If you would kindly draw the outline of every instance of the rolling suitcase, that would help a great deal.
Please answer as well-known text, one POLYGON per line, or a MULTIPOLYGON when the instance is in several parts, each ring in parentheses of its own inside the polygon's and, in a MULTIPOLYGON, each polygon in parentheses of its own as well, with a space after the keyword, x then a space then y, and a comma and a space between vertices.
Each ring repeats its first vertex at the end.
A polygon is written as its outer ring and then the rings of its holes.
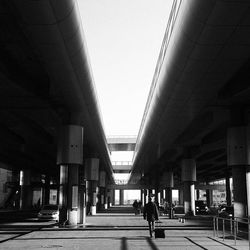
POLYGON ((165 238, 165 233, 164 229, 159 227, 159 226, 161 222, 160 221, 156 221, 155 224, 156 225, 155 228, 155 238, 165 238))

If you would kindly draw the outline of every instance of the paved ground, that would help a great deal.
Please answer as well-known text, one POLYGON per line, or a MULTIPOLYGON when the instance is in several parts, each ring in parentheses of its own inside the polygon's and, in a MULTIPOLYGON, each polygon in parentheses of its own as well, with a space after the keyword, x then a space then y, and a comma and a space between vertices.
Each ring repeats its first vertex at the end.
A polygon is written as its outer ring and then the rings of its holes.
POLYGON ((233 239, 227 239, 223 242, 221 237, 213 237, 213 232, 210 221, 204 220, 187 220, 184 224, 175 219, 170 220, 165 217, 161 217, 161 225, 165 230, 166 238, 160 239, 150 238, 146 224, 142 217, 129 214, 109 214, 105 213, 87 217, 87 223, 85 227, 81 226, 75 227, 58 228, 53 222, 42 222, 34 221, 4 223, 0 224, 0 249, 9 250, 7 249, 20 250, 54 249, 61 250, 67 249, 74 250, 78 250, 82 249, 87 250, 152 250, 177 250, 188 249, 192 250, 201 249, 217 250, 236 249, 249 249, 248 241, 242 240, 238 240, 235 246, 233 239))

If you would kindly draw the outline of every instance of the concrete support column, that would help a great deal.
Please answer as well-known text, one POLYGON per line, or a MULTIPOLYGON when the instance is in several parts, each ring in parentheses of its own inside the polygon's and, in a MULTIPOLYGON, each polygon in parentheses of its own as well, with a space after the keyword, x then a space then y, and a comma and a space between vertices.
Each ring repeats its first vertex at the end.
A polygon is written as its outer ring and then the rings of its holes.
POLYGON ((213 190, 207 189, 206 192, 206 203, 208 207, 211 207, 213 204, 213 190))
POLYGON ((97 189, 99 178, 99 159, 97 158, 87 158, 89 159, 85 159, 86 178, 88 180, 89 184, 89 196, 90 214, 92 215, 96 215, 96 211, 97 193, 97 189))
POLYGON ((193 182, 189 181, 185 181, 183 187, 184 206, 184 210, 185 214, 190 213, 195 215, 195 186, 193 182))
POLYGON ((67 193, 68 198, 67 211, 68 215, 68 219, 69 225, 76 225, 78 220, 78 201, 79 181, 79 166, 77 165, 69 165, 68 168, 68 178, 69 176, 68 183, 68 195, 67 193))
POLYGON ((45 177, 45 184, 43 190, 43 199, 42 203, 43 205, 48 204, 49 204, 50 198, 50 178, 47 174, 45 177))
MULTIPOLYGON (((208 207, 211 207, 213 204, 213 190, 211 189, 207 189, 206 192, 206 203, 208 207)), ((206 185, 209 185, 209 182, 206 182, 206 185)))
POLYGON ((20 185, 21 189, 20 196, 20 209, 30 209, 32 206, 32 200, 33 196, 31 186, 30 187, 31 181, 31 174, 30 170, 25 169, 20 171, 20 185))
POLYGON ((250 197, 247 197, 247 187, 246 182, 248 175, 247 170, 250 164, 250 160, 248 155, 249 149, 250 127, 240 126, 242 127, 232 127, 228 129, 227 140, 228 146, 227 144, 228 154, 228 165, 232 167, 233 188, 234 208, 234 217, 247 217, 247 205, 249 201, 250 197))
POLYGON ((233 185, 234 205, 234 213, 236 217, 246 217, 247 215, 247 210, 246 212, 247 206, 247 202, 246 183, 246 172, 244 167, 234 166, 232 167, 233 185))
POLYGON ((172 202, 172 192, 171 188, 167 187, 165 190, 165 194, 166 200, 168 203, 172 202))
POLYGON ((140 191, 140 199, 142 206, 144 203, 144 191, 142 188, 140 191))
POLYGON ((183 205, 184 207, 184 193, 183 189, 179 189, 179 205, 183 205))
POLYGON ((184 204, 184 212, 186 213, 190 213, 195 215, 195 188, 194 183, 196 180, 196 164, 194 159, 183 159, 181 163, 182 171, 182 180, 184 184, 183 188, 184 204))
POLYGON ((115 189, 113 189, 110 191, 111 201, 111 205, 114 206, 115 204, 115 189))
POLYGON ((121 189, 119 191, 119 205, 124 205, 124 191, 125 190, 121 189))
POLYGON ((59 202, 60 210, 59 221, 62 222, 66 221, 68 219, 67 210, 67 198, 68 180, 68 166, 64 165, 61 165, 60 168, 60 179, 59 196, 59 202))
POLYGON ((165 201, 166 197, 166 193, 164 188, 163 190, 163 198, 165 201))
POLYGON ((112 189, 111 192, 111 203, 114 207, 115 203, 115 197, 116 199, 115 194, 115 189, 112 189))
POLYGON ((108 206, 109 202, 108 196, 108 192, 107 188, 104 188, 104 209, 107 210, 109 205, 108 206))
POLYGON ((226 180, 226 198, 227 206, 231 206, 232 204, 232 194, 230 184, 230 180, 229 175, 226 175, 225 182, 226 180))
POLYGON ((60 167, 60 181, 59 198, 60 214, 59 219, 61 223, 67 220, 69 225, 76 225, 78 221, 78 207, 79 193, 78 195, 79 187, 79 166, 83 164, 83 127, 76 125, 68 125, 62 127, 59 134, 58 138, 57 163, 60 167))
POLYGON ((191 210, 195 216, 195 184, 192 182, 190 185, 190 190, 191 202, 190 206, 191 204, 191 210))
POLYGON ((153 194, 152 189, 147 189, 146 191, 146 195, 145 204, 148 203, 149 199, 150 196, 151 198, 153 194))
POLYGON ((169 210, 168 212, 169 216, 169 219, 172 219, 173 214, 172 211, 172 189, 171 187, 167 187, 165 190, 166 198, 166 202, 170 205, 168 206, 169 210))
POLYGON ((101 210, 102 209, 107 209, 108 207, 107 188, 106 190, 106 172, 103 170, 101 170, 99 175, 99 179, 100 195, 99 200, 101 210))
POLYGON ((164 197, 164 190, 161 190, 160 193, 160 203, 163 203, 164 197))
POLYGON ((196 200, 200 200, 200 190, 198 189, 196 189, 196 200))
POLYGON ((82 179, 81 181, 80 179, 79 191, 78 202, 79 206, 78 219, 78 223, 81 224, 85 224, 86 222, 86 215, 87 211, 86 206, 86 179, 82 179))
POLYGON ((250 166, 247 166, 246 171, 246 179, 247 195, 247 211, 248 211, 247 215, 249 218, 250 214, 250 166))
POLYGON ((99 187, 99 191, 97 197, 98 195, 98 210, 100 210, 104 209, 105 197, 105 187, 99 187))
POLYGON ((148 189, 148 197, 152 197, 153 191, 152 189, 148 189))
POLYGON ((79 182, 78 199, 78 203, 79 207, 78 212, 78 224, 85 224, 86 222, 86 217, 87 211, 86 206, 86 202, 87 194, 86 196, 87 190, 87 183, 85 175, 85 170, 84 166, 79 166, 79 182))
POLYGON ((101 199, 100 201, 101 197, 101 190, 97 182, 96 197, 96 212, 100 211, 101 205, 101 199))
POLYGON ((78 165, 72 165, 61 165, 60 168, 60 182, 59 197, 60 215, 60 219, 59 217, 60 222, 63 222, 67 220, 69 225, 76 225, 77 223, 78 200, 78 187, 79 183, 78 180, 79 176, 78 171, 78 165))
POLYGON ((184 204, 183 202, 184 208, 184 212, 185 214, 189 212, 190 210, 191 212, 191 191, 190 186, 191 188, 191 182, 185 181, 183 184, 183 198, 184 204))
POLYGON ((142 206, 146 206, 144 205, 148 202, 147 197, 147 189, 144 189, 143 192, 143 198, 144 196, 142 206))
POLYGON ((90 206, 91 202, 90 204, 91 197, 90 199, 91 193, 91 181, 88 181, 87 179, 86 184, 86 215, 90 215, 90 207, 91 205, 90 206))
POLYGON ((108 189, 107 190, 107 201, 108 207, 109 209, 112 205, 112 190, 108 189))
POLYGON ((96 215, 96 211, 97 211, 96 207, 97 201, 97 181, 90 181, 90 201, 89 199, 90 203, 90 215, 96 215))
POLYGON ((159 190, 157 185, 155 188, 155 203, 158 204, 159 204, 159 194, 158 196, 159 190))

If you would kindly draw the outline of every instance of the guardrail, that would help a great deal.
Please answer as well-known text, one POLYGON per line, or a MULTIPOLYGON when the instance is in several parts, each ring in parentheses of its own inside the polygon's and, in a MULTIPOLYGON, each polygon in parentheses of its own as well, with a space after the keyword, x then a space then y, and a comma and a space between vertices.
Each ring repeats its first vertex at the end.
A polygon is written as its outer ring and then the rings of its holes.
POLYGON ((248 218, 241 218, 237 217, 231 218, 225 218, 217 216, 213 216, 213 236, 216 237, 222 237, 223 241, 224 241, 227 236, 232 236, 234 240, 234 244, 236 245, 238 239, 248 239, 249 243, 249 250, 250 248, 250 217, 248 218), (221 231, 223 235, 219 236, 219 235, 219 231, 221 231))

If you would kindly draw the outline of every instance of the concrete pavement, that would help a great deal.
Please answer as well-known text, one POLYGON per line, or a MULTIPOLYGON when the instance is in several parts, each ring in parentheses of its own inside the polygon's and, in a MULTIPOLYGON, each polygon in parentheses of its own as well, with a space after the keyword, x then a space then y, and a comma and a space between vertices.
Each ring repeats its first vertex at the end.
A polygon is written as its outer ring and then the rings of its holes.
POLYGON ((188 220, 184 223, 179 222, 178 219, 168 219, 164 216, 160 217, 161 225, 165 230, 166 238, 162 239, 149 238, 149 233, 147 227, 147 222, 140 216, 136 216, 132 214, 111 214, 105 213, 94 216, 88 216, 86 226, 79 225, 76 227, 70 227, 60 228, 53 222, 45 222, 31 221, 19 223, 5 223, 0 225, 0 249, 9 250, 9 249, 18 250, 36 250, 53 249, 62 250, 67 249, 78 250, 82 249, 87 250, 111 250, 164 250, 169 249, 173 250, 190 249, 204 249, 215 250, 237 249, 241 250, 249 249, 248 241, 244 240, 237 241, 237 245, 234 245, 234 241, 230 239, 223 241, 221 237, 214 238, 211 221, 205 220, 188 220))

